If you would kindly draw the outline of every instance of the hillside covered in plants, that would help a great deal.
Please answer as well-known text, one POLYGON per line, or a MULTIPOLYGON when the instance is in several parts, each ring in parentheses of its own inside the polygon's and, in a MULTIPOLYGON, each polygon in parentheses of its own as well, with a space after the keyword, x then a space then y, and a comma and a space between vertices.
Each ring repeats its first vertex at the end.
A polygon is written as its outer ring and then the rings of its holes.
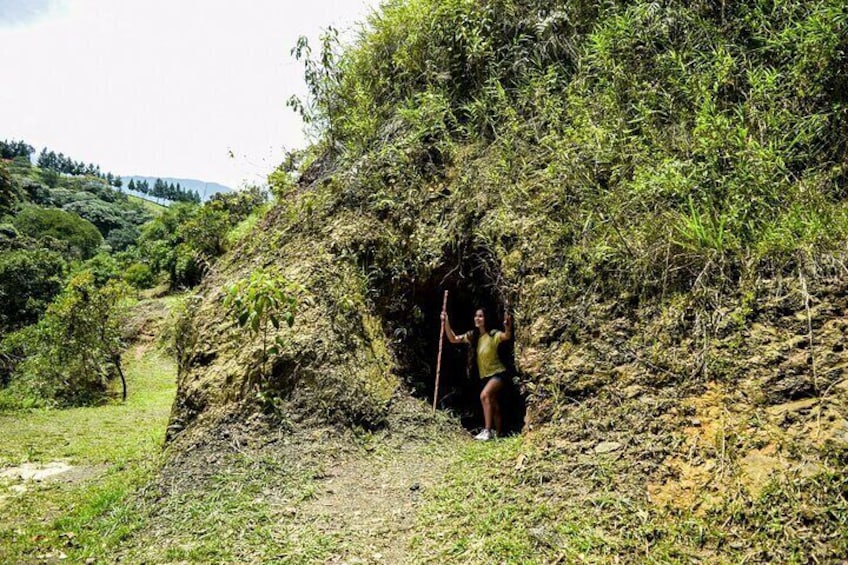
MULTIPOLYGON (((351 45, 341 47, 331 29, 315 53, 302 41, 294 52, 304 63, 311 97, 291 102, 311 126, 314 145, 289 159, 270 179, 277 202, 251 232, 213 266, 178 330, 178 391, 168 435, 178 443, 269 413, 284 430, 316 424, 377 431, 428 418, 408 415, 408 397, 431 398, 443 291, 450 290, 449 313, 456 328, 468 329, 477 304, 515 313, 516 414, 533 452, 503 465, 498 479, 528 490, 554 516, 589 516, 596 557, 640 561, 658 543, 677 548, 665 558, 737 562, 836 562, 848 556, 848 378, 845 352, 848 218, 848 9, 838 1, 648 2, 393 0, 372 15, 351 45), (227 290, 258 284, 257 272, 284 285, 290 321, 259 332, 233 313, 227 290)), ((446 351, 441 407, 472 428, 479 424, 473 384, 464 379, 462 351, 446 351)), ((524 516, 528 531, 549 526, 553 519, 543 513, 524 516)), ((527 547, 546 552, 558 542, 534 533, 527 547)))

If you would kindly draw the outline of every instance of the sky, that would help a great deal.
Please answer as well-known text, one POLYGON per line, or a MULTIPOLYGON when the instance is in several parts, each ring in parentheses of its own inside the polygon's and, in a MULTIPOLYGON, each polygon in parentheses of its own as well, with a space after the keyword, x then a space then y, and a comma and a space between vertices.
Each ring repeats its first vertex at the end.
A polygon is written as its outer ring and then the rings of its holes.
POLYGON ((289 53, 302 34, 315 46, 320 32, 330 26, 350 31, 380 4, 378 0, 25 0, 0 0, 0 139, 23 140, 39 149, 44 146, 77 160, 99 165, 103 171, 125 176, 135 175, 198 179, 234 187, 259 182, 281 161, 286 150, 305 146, 301 120, 285 103, 292 94, 304 95, 303 68, 289 53))

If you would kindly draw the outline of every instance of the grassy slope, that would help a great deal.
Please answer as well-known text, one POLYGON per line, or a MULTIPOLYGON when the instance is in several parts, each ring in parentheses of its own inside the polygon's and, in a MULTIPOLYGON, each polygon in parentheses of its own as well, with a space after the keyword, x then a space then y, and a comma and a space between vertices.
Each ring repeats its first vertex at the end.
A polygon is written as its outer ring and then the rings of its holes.
POLYGON ((141 204, 144 208, 156 216, 161 215, 166 208, 166 207, 150 200, 133 195, 128 195, 128 199, 132 202, 137 202, 141 204))

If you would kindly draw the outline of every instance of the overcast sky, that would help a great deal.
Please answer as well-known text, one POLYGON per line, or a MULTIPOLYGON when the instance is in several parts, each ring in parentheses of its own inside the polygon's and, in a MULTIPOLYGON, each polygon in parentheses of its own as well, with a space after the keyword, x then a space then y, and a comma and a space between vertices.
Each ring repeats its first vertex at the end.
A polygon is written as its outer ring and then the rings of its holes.
POLYGON ((315 46, 319 32, 331 25, 348 30, 379 4, 378 0, 115 0, 0 0, 0 139, 21 139, 39 148, 44 146, 117 174, 191 178, 222 183, 233 187, 262 178, 282 160, 283 150, 304 146, 301 121, 285 104, 291 94, 303 94, 302 66, 289 55, 299 35, 306 35, 315 46))

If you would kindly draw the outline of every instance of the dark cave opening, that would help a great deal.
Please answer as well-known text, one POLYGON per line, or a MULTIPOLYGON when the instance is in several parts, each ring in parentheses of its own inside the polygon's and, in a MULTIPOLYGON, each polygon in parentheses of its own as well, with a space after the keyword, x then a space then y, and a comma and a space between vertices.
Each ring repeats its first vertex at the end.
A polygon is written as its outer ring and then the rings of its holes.
MULTIPOLYGON (((415 396, 432 403, 433 399, 441 323, 440 314, 442 309, 444 290, 449 292, 447 311, 453 328, 457 335, 473 329, 473 318, 477 307, 485 307, 494 317, 493 329, 503 330, 504 304, 503 290, 495 262, 485 255, 472 254, 472 259, 457 259, 445 261, 425 280, 416 281, 409 290, 403 311, 389 326, 393 330, 401 371, 415 396)), ((482 380, 468 377, 467 365, 468 345, 450 343, 446 336, 443 341, 439 391, 437 406, 454 414, 466 429, 475 430, 483 427, 483 412, 479 396, 482 389, 482 380)), ((513 351, 513 341, 500 344, 499 356, 508 369, 509 379, 499 397, 505 433, 518 433, 523 425, 525 412, 524 399, 519 389, 520 373, 516 368, 513 351)))

